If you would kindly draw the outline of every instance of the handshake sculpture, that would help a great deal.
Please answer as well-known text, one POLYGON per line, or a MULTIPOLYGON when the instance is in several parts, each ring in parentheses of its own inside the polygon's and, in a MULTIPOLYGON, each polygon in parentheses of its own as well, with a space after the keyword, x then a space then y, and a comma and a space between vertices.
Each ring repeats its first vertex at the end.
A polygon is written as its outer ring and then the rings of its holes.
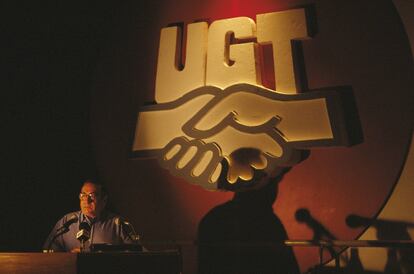
POLYGON ((175 175, 184 178, 189 182, 200 185, 208 190, 230 190, 235 191, 259 187, 265 183, 270 176, 276 176, 284 169, 302 161, 309 148, 316 146, 346 145, 348 142, 339 92, 333 90, 315 91, 291 95, 281 94, 263 87, 249 84, 237 84, 223 90, 217 87, 207 86, 196 89, 172 102, 157 104, 144 107, 139 111, 133 146, 133 152, 136 157, 157 157, 161 165, 175 175))

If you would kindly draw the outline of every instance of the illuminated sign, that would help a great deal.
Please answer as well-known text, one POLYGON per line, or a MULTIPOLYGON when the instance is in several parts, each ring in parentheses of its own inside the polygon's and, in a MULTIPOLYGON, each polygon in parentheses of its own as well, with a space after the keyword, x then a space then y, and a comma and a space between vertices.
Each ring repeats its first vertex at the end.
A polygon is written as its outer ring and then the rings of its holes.
POLYGON ((214 21, 209 26, 207 22, 192 23, 187 26, 185 65, 180 67, 180 46, 181 29, 176 26, 161 29, 155 92, 156 104, 144 107, 139 111, 132 150, 137 157, 157 157, 161 165, 174 174, 210 190, 224 189, 235 190, 258 187, 270 176, 275 176, 285 168, 301 162, 307 149, 317 146, 348 145, 347 124, 343 109, 343 94, 337 89, 300 92, 301 77, 291 42, 310 38, 305 8, 256 15, 256 22, 247 16, 214 21), (264 45, 272 45, 276 90, 262 86, 259 48, 264 45))

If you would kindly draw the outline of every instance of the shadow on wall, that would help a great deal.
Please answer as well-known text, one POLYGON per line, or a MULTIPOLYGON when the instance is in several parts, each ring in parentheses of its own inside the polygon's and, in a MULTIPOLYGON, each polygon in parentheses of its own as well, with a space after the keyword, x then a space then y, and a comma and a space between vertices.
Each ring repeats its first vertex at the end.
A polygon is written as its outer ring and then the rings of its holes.
MULTIPOLYGON (((350 248, 350 256, 345 252, 341 253, 341 249, 337 247, 328 247, 329 255, 334 258, 336 267, 332 267, 318 266, 311 269, 306 273, 313 274, 326 274, 330 273, 353 274, 375 274, 379 273, 388 274, 407 274, 414 273, 414 252, 413 248, 387 248, 387 261, 385 265, 384 270, 380 272, 376 271, 365 270, 359 256, 359 252, 358 248, 350 248), (342 265, 341 269, 338 265, 342 265)), ((351 214, 346 219, 346 224, 352 228, 373 226, 377 231, 377 239, 384 241, 400 241, 412 240, 407 229, 414 227, 414 223, 402 222, 380 219, 373 219, 351 214)), ((313 231, 314 235, 313 240, 334 240, 336 239, 331 232, 323 226, 320 222, 313 218, 307 209, 299 209, 296 213, 296 219, 300 222, 306 223, 313 231)))
POLYGON ((198 229, 198 250, 199 274, 224 273, 228 274, 235 273, 289 273, 294 274, 299 273, 297 262, 290 247, 286 247, 283 243, 287 238, 286 232, 279 218, 274 214, 272 206, 277 196, 278 183, 283 179, 283 174, 271 180, 268 184, 261 188, 256 190, 235 193, 232 200, 217 206, 208 212, 200 222, 198 229))
MULTIPOLYGON (((321 240, 327 240, 325 241, 334 240, 338 239, 321 223, 312 216, 308 209, 301 208, 297 210, 295 216, 296 220, 300 223, 304 223, 312 230, 313 234, 312 240, 316 241, 321 240)), ((325 258, 325 262, 328 261, 332 258, 335 260, 335 265, 339 266, 341 261, 346 264, 348 264, 348 258, 340 253, 343 249, 343 248, 331 246, 327 246, 326 248, 329 253, 329 258, 325 258)), ((308 270, 309 273, 319 273, 320 266, 315 267, 308 270)), ((321 255, 320 261, 322 266, 323 258, 323 250, 320 250, 320 257, 321 255)), ((338 268, 335 269, 338 270, 338 268)))
MULTIPOLYGON (((351 214, 346 219, 347 225, 352 228, 364 226, 364 227, 371 226, 375 228, 377 232, 377 240, 412 240, 408 232, 408 228, 414 227, 414 223, 404 222, 382 219, 373 219, 351 214)), ((387 262, 383 273, 391 274, 410 273, 414 273, 414 250, 411 248, 389 248, 387 251, 387 262)))

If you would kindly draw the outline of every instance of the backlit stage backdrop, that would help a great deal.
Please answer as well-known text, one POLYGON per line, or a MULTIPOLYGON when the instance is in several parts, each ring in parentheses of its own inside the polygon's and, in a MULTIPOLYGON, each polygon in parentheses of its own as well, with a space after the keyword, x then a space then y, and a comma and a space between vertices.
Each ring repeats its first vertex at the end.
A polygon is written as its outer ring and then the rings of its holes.
MULTIPOLYGON (((376 217, 394 189, 404 165, 411 139, 413 119, 413 62, 408 39, 394 5, 389 1, 244 1, 240 0, 222 1, 180 1, 155 1, 145 7, 145 12, 137 11, 137 5, 125 5, 100 60, 92 96, 91 129, 98 172, 108 186, 113 201, 119 211, 131 220, 146 241, 160 242, 165 241, 195 241, 198 223, 211 209, 231 199, 233 192, 207 190, 199 184, 190 184, 188 176, 172 175, 170 170, 161 167, 154 155, 137 155, 137 143, 142 133, 137 133, 139 114, 161 103, 172 102, 196 88, 201 88, 208 84, 219 85, 225 81, 221 89, 250 80, 251 85, 262 85, 267 92, 276 91, 287 94, 311 95, 318 90, 351 90, 354 106, 346 118, 359 121, 362 134, 355 142, 298 146, 298 150, 305 149, 311 152, 305 160, 287 164, 293 166, 280 183, 273 209, 284 225, 290 239, 313 239, 316 228, 298 218, 298 213, 305 212, 324 229, 323 237, 347 240, 356 239, 366 229, 365 225, 354 228, 347 225, 346 220, 351 214, 369 218, 376 217), (277 20, 265 22, 266 14, 306 9, 305 35, 295 34, 290 38, 295 39, 292 48, 295 73, 289 71, 289 62, 281 60, 287 55, 278 56, 279 48, 287 49, 282 40, 263 39, 264 28, 273 28, 283 35, 293 33, 298 22, 288 19, 281 28, 277 20), (162 45, 168 50, 175 41, 164 44, 160 43, 161 29, 173 26, 183 30, 182 48, 177 51, 177 70, 175 78, 162 77, 163 93, 156 94, 156 80, 161 78, 156 72, 160 67, 158 50, 162 45), (200 25, 201 46, 206 46, 206 71, 200 71, 202 82, 190 81, 193 86, 179 89, 182 94, 171 96, 169 89, 173 90, 188 78, 179 76, 184 73, 192 45, 186 45, 189 32, 187 26, 200 25), (211 33, 222 19, 227 19, 229 30, 243 29, 246 20, 251 33, 238 39, 237 33, 221 37, 224 46, 228 41, 228 48, 223 49, 223 62, 209 66, 209 55, 220 54, 220 30, 217 46, 204 41, 201 32, 211 33), (253 75, 261 74, 261 83, 254 77, 239 79, 237 75, 248 75, 251 71, 242 71, 243 66, 237 62, 247 61, 249 52, 242 49, 250 43, 256 50, 253 75), (227 76, 219 75, 232 66, 237 68, 227 76), (286 80, 285 71, 297 79, 286 80), (215 78, 208 75, 219 72, 215 78)), ((295 248, 295 255, 303 272, 318 263, 318 249, 295 248)), ((180 123, 172 113, 167 123, 152 123, 148 140, 161 139, 180 123)), ((194 270, 195 247, 183 246, 185 270, 194 270)), ((347 128, 348 135, 357 136, 360 132, 357 126, 347 128)), ((187 111, 188 120, 201 109, 202 105, 187 111)), ((302 107, 297 107, 292 115, 301 117, 302 107)), ((253 108, 248 102, 240 110, 253 108)), ((221 140, 229 142, 231 134, 221 140)), ((310 113, 298 119, 309 118, 310 113)), ((285 116, 281 115, 280 126, 285 116)), ((314 133, 309 126, 309 135, 314 133)))

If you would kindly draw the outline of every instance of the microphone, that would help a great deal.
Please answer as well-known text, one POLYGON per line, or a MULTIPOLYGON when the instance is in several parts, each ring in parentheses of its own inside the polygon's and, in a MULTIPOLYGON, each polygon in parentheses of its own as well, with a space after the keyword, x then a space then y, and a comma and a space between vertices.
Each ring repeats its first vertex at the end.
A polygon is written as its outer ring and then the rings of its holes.
POLYGON ((347 216, 345 221, 348 226, 352 228, 364 227, 372 226, 377 227, 381 227, 381 226, 385 227, 396 226, 404 226, 408 228, 413 227, 414 227, 414 224, 408 222, 391 220, 383 219, 370 218, 361 216, 355 214, 351 214, 347 216))
POLYGON ((63 225, 56 230, 56 234, 58 234, 64 231, 68 230, 70 225, 78 221, 78 217, 75 215, 71 215, 66 221, 63 225))
POLYGON ((327 239, 326 238, 331 240, 336 238, 329 230, 316 219, 312 216, 309 210, 305 208, 301 208, 296 211, 295 216, 295 217, 297 221, 305 224, 310 228, 313 230, 314 234, 313 238, 315 239, 313 240, 319 240, 323 238, 327 239))
POLYGON ((309 210, 302 208, 301 208, 297 210, 295 214, 295 217, 298 222, 306 223, 310 223, 312 220, 312 216, 310 214, 309 210))
POLYGON ((127 221, 120 219, 122 218, 117 218, 115 221, 116 224, 121 226, 122 230, 126 233, 131 240, 136 243, 138 242, 140 238, 139 235, 137 235, 132 225, 132 224, 127 221))
POLYGON ((352 214, 348 216, 347 217, 345 221, 348 226, 352 228, 355 228, 363 226, 369 226, 373 224, 374 224, 375 220, 373 219, 368 218, 352 214))
POLYGON ((51 248, 51 247, 57 238, 63 234, 67 233, 69 230, 69 226, 74 223, 78 221, 78 217, 74 214, 70 216, 62 226, 57 229, 53 237, 48 243, 47 245, 47 249, 45 250, 49 251, 51 248))
POLYGON ((82 244, 86 241, 89 240, 90 236, 90 232, 91 228, 89 224, 86 222, 81 222, 79 226, 79 230, 76 235, 76 237, 82 244))

